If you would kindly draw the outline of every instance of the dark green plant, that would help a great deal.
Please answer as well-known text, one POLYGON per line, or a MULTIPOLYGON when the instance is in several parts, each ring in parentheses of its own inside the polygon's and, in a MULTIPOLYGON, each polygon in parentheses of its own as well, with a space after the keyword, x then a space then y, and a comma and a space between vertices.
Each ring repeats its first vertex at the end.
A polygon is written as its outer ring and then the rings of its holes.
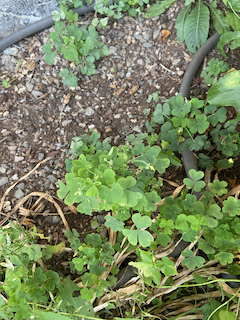
MULTIPOLYGON (((44 60, 48 63, 53 64, 58 53, 62 55, 66 60, 70 61, 70 69, 63 69, 59 74, 63 79, 63 83, 74 88, 77 84, 78 78, 76 75, 79 71, 83 74, 91 75, 95 73, 95 62, 100 59, 100 58, 109 54, 107 46, 98 40, 99 36, 96 27, 96 19, 88 28, 84 25, 79 27, 78 22, 78 14, 69 9, 68 4, 73 5, 75 8, 83 4, 79 1, 72 1, 69 3, 66 1, 60 1, 60 8, 59 12, 53 12, 53 18, 55 21, 55 31, 50 33, 50 38, 48 43, 44 44, 42 49, 45 54, 44 60)), ((99 25, 100 28, 107 24, 101 19, 99 25)))
MULTIPOLYGON (((210 20, 211 21, 215 29, 221 36, 218 44, 218 48, 226 58, 223 46, 232 41, 230 47, 233 50, 240 46, 240 9, 238 0, 222 0, 228 10, 222 11, 220 10, 218 1, 214 0, 207 1, 199 0, 185 0, 185 6, 179 14, 176 21, 176 25, 178 41, 181 43, 185 42, 188 49, 191 53, 195 53, 206 41, 209 33, 210 20)), ((149 10, 144 16, 146 19, 160 15, 173 4, 176 0, 165 0, 156 3, 151 6, 149 10)))
POLYGON ((105 17, 102 18, 94 17, 89 27, 84 26, 86 25, 79 26, 78 19, 78 14, 73 12, 72 8, 76 8, 92 4, 91 0, 85 2, 78 0, 59 0, 59 11, 53 12, 53 18, 55 21, 55 31, 50 33, 50 38, 48 42, 43 45, 42 49, 45 54, 44 61, 50 64, 54 64, 57 54, 58 54, 71 63, 69 69, 64 68, 59 74, 64 84, 71 87, 75 87, 78 82, 78 73, 80 72, 85 75, 93 75, 96 71, 95 63, 101 58, 109 54, 108 48, 103 42, 99 41, 99 35, 97 30, 101 29, 107 26, 109 16, 119 20, 124 12, 128 12, 129 15, 134 16, 141 13, 144 7, 150 0, 122 0, 116 1, 112 4, 105 0, 96 1, 94 7, 95 12, 100 14, 105 17))
POLYGON ((208 85, 212 85, 216 83, 218 78, 217 78, 221 73, 226 72, 229 70, 229 65, 223 61, 220 61, 220 60, 216 58, 212 58, 208 63, 206 68, 201 72, 201 77, 205 78, 204 79, 204 82, 208 85))
MULTIPOLYGON (((227 121, 227 109, 224 107, 218 107, 212 104, 207 104, 196 98, 189 100, 184 99, 180 94, 175 97, 173 97, 163 104, 159 103, 157 104, 153 113, 151 122, 146 124, 149 132, 154 132, 154 128, 158 128, 161 124, 159 135, 159 139, 173 151, 181 153, 187 148, 193 151, 198 151, 205 150, 205 155, 200 154, 199 165, 202 169, 204 167, 210 168, 213 164, 217 166, 226 168, 232 166, 234 161, 233 159, 238 156, 240 150, 239 146, 240 140, 239 134, 237 130, 237 125, 238 121, 231 120, 227 121), (220 151, 223 155, 220 160, 213 161, 207 154, 211 150, 215 150, 220 151)), ((224 91, 223 87, 228 85, 227 81, 230 74, 233 81, 233 74, 230 73, 219 80, 216 84, 219 93, 221 90, 221 98, 216 94, 215 85, 210 90, 208 96, 208 100, 213 103, 218 102, 222 97, 221 105, 234 105, 227 99, 230 93, 227 87, 224 91)), ((236 100, 238 93, 231 98, 236 100)), ((236 81, 236 90, 237 93, 238 81, 236 81)), ((236 74, 237 78, 239 74, 237 70, 236 74)), ((236 119, 238 119, 238 114, 236 119)))

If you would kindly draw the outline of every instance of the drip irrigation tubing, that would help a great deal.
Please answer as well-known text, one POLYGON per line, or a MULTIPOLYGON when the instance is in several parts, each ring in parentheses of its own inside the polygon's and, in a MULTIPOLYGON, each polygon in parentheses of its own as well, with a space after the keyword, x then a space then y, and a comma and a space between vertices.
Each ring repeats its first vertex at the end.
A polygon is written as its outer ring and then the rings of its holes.
MULTIPOLYGON (((200 48, 196 54, 195 54, 184 75, 181 84, 179 92, 180 93, 186 98, 189 99, 190 92, 190 88, 192 84, 192 82, 200 66, 207 54, 215 48, 218 42, 220 36, 218 33, 214 33, 200 48)), ((183 165, 187 176, 190 178, 189 174, 189 170, 194 169, 198 171, 196 160, 195 160, 193 152, 188 149, 190 148, 187 148, 182 154, 183 165)), ((201 195, 201 192, 195 194, 199 199, 201 195)))

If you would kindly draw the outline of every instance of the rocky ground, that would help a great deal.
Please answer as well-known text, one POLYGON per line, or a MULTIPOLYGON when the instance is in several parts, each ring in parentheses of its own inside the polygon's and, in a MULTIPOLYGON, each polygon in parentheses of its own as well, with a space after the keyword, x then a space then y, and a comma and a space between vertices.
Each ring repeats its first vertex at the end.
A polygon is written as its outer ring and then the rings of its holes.
MULTIPOLYGON (((98 64, 96 74, 90 77, 81 75, 77 88, 71 89, 62 84, 61 79, 58 75, 59 71, 66 65, 65 61, 59 58, 53 66, 46 64, 43 59, 42 45, 46 42, 49 36, 49 30, 45 31, 23 40, 0 55, 1 82, 8 77, 12 85, 8 88, 4 88, 0 83, 0 199, 6 189, 30 171, 36 165, 44 159, 51 158, 40 166, 36 171, 18 184, 8 195, 5 201, 4 211, 8 212, 19 200, 33 191, 45 192, 55 195, 58 186, 57 179, 64 179, 65 169, 65 160, 72 138, 93 130, 101 133, 102 139, 106 138, 113 144, 123 143, 127 134, 143 132, 146 119, 142 110, 153 107, 146 102, 149 94, 159 91, 162 99, 170 98, 178 92, 183 74, 192 58, 184 44, 179 44, 176 37, 175 22, 181 7, 178 1, 163 16, 147 20, 140 17, 133 18, 126 15, 118 21, 111 21, 108 27, 100 32, 101 40, 109 46, 110 55, 102 59, 98 64), (170 31, 168 36, 164 39, 165 30, 170 31)), ((90 223, 89 217, 79 221, 77 214, 68 219, 71 226, 78 226, 80 231, 86 229, 90 223)), ((230 67, 239 68, 239 50, 230 53, 228 59, 230 67)), ((38 223, 49 223, 50 233, 55 230, 60 218, 53 220, 51 215, 38 223)), ((192 93, 199 94, 201 87, 201 79, 197 75, 192 87, 192 93)), ((91 13, 79 22, 88 24, 92 17, 91 13)), ((215 57, 221 57, 218 51, 214 50, 208 58, 215 57)), ((177 173, 170 173, 172 180, 178 181, 177 173)))

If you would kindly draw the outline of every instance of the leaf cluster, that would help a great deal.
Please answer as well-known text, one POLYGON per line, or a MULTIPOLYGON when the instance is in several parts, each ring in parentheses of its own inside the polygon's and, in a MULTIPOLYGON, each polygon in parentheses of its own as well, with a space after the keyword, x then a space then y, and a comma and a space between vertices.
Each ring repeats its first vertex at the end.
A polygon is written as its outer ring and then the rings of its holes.
MULTIPOLYGON (((218 48, 226 58, 224 50, 224 46, 231 41, 230 48, 235 49, 240 46, 240 11, 239 2, 236 0, 221 0, 227 8, 224 12, 220 10, 218 1, 214 0, 207 1, 199 0, 185 0, 185 6, 178 15, 176 22, 177 36, 179 43, 185 42, 188 49, 191 53, 196 53, 199 48, 206 42, 209 33, 210 23, 211 21, 214 28, 221 36, 218 44, 218 48)), ((144 16, 146 18, 151 18, 160 15, 173 4, 176 0, 165 0, 153 4, 144 16)))
POLYGON ((58 196, 68 205, 76 203, 78 212, 91 215, 93 211, 112 210, 116 211, 124 208, 137 211, 148 212, 156 210, 156 202, 160 201, 159 193, 161 182, 155 178, 155 171, 162 175, 170 165, 172 153, 166 153, 158 146, 150 146, 146 140, 147 134, 131 135, 128 138, 128 144, 115 147, 111 147, 105 140, 102 144, 99 140, 100 135, 94 132, 89 137, 85 135, 76 139, 73 143, 70 153, 75 155, 78 150, 78 158, 68 161, 68 167, 71 171, 65 175, 66 184, 59 180, 59 185, 58 196))
POLYGON ((217 81, 217 76, 224 72, 227 72, 229 68, 229 65, 223 61, 220 61, 220 60, 216 58, 212 58, 208 63, 206 68, 201 72, 201 77, 205 78, 204 79, 204 82, 208 85, 212 85, 216 83, 217 81))
POLYGON ((36 240, 36 229, 32 232, 26 231, 18 224, 10 222, 8 229, 0 227, 0 239, 1 243, 0 258, 0 271, 2 279, 0 286, 1 293, 0 300, 0 315, 1 319, 13 319, 20 320, 24 319, 28 320, 34 317, 41 319, 54 319, 54 315, 58 315, 58 319, 78 319, 73 316, 61 318, 61 313, 78 314, 78 310, 81 305, 81 315, 93 315, 93 309, 91 305, 87 305, 85 300, 80 297, 73 298, 73 292, 79 288, 68 278, 63 281, 57 273, 51 270, 45 270, 41 266, 45 260, 50 258, 49 253, 55 253, 60 249, 50 245, 47 249, 41 249, 39 245, 35 244, 36 240))
POLYGON ((221 159, 214 163, 210 157, 204 154, 199 153, 199 164, 200 168, 210 168, 214 165, 225 168, 233 166, 233 158, 237 157, 240 151, 239 144, 240 140, 237 126, 239 115, 236 119, 227 121, 227 110, 224 106, 229 105, 229 95, 232 94, 232 104, 239 106, 237 101, 238 97, 238 73, 236 70, 236 74, 231 74, 232 83, 236 84, 236 90, 232 85, 230 90, 227 86, 230 77, 228 74, 217 82, 209 91, 208 98, 209 104, 196 98, 189 100, 184 99, 181 94, 171 98, 163 104, 158 103, 152 115, 151 121, 146 123, 148 131, 153 133, 157 131, 160 140, 172 150, 181 153, 188 148, 192 151, 208 151, 216 149, 222 153, 221 159), (217 105, 220 98, 222 107, 217 105), (218 96, 221 91, 221 97, 218 96), (160 124, 160 133, 158 131, 160 124))
MULTIPOLYGON (((99 21, 93 20, 92 24, 88 27, 84 25, 80 26, 78 24, 78 14, 73 12, 66 4, 61 4, 59 12, 54 12, 53 17, 55 21, 55 31, 50 33, 50 38, 48 42, 43 45, 42 49, 45 54, 44 59, 48 64, 53 64, 58 53, 63 56, 63 58, 71 63, 70 69, 63 69, 59 74, 64 84, 73 87, 77 86, 78 78, 76 75, 79 71, 83 74, 90 75, 95 74, 95 62, 101 58, 108 55, 109 53, 107 46, 102 42, 98 40, 99 36, 96 29, 97 27, 101 28, 107 26, 107 19, 102 19, 99 21)), ((73 6, 78 7, 80 2, 75 2, 73 6)))

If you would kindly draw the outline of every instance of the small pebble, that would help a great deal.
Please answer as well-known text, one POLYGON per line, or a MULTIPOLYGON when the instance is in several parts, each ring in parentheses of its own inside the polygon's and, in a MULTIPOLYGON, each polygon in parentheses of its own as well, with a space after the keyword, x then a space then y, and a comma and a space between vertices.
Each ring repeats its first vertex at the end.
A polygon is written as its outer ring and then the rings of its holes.
POLYGON ((0 180, 0 187, 3 186, 8 183, 8 178, 6 177, 1 177, 0 180))
POLYGON ((10 47, 12 48, 8 48, 4 50, 4 54, 13 56, 17 54, 18 53, 18 49, 15 47, 10 47))
POLYGON ((24 196, 24 192, 20 189, 17 189, 15 193, 14 192, 14 197, 17 199, 19 199, 23 197, 24 196))
POLYGON ((91 116, 96 112, 90 107, 88 107, 85 112, 86 116, 91 116))
POLYGON ((25 157, 20 156, 15 156, 15 162, 19 162, 25 159, 23 158, 25 157))
POLYGON ((20 179, 19 178, 17 173, 13 175, 11 179, 12 180, 16 181, 16 180, 20 179))
POLYGON ((5 174, 6 172, 6 168, 4 167, 0 167, 0 172, 1 174, 5 174))
POLYGON ((23 181, 21 184, 20 182, 17 186, 17 188, 23 190, 25 188, 25 184, 23 181))
POLYGON ((71 120, 64 120, 62 123, 63 128, 64 127, 71 123, 73 121, 71 120))
POLYGON ((47 177, 51 183, 53 183, 57 181, 57 178, 53 175, 48 175, 47 177))
POLYGON ((34 97, 37 98, 42 95, 42 92, 36 90, 32 90, 32 92, 31 92, 34 97))
POLYGON ((44 153, 39 153, 38 156, 38 158, 40 161, 44 159, 44 153))

